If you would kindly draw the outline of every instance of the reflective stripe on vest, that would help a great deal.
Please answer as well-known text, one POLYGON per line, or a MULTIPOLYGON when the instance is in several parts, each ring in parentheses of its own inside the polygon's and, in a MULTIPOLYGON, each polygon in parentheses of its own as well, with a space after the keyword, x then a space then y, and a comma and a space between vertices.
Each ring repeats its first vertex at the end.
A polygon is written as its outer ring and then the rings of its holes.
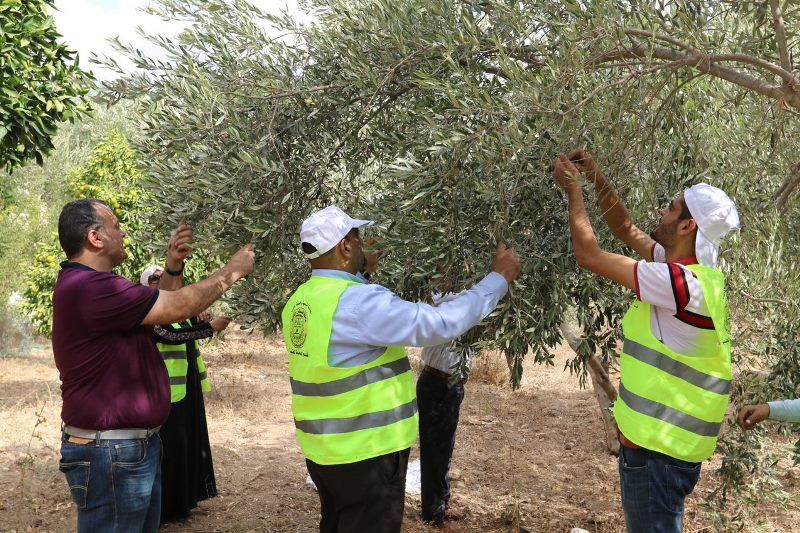
POLYGON ((333 396, 354 390, 369 384, 395 377, 411 370, 410 363, 406 357, 386 364, 366 369, 352 376, 338 380, 325 383, 306 383, 290 378, 292 393, 299 396, 333 396))
POLYGON ((354 367, 331 367, 328 363, 328 349, 333 323, 333 317, 341 296, 348 287, 359 283, 340 279, 313 276, 290 297, 282 312, 283 332, 288 353, 292 404, 298 442, 305 457, 316 463, 327 465, 353 463, 411 447, 416 442, 418 422, 413 374, 404 349, 398 346, 390 347, 374 361, 354 367))
POLYGON ((707 354, 689 356, 676 353, 652 335, 650 305, 636 300, 622 321, 624 341, 620 362, 620 378, 619 397, 614 407, 614 414, 621 433, 636 445, 690 462, 700 462, 712 456, 728 403, 731 378, 730 345, 728 306, 724 290, 724 276, 719 271, 698 265, 690 265, 689 269, 695 274, 702 287, 704 297, 717 333, 717 341, 707 354))
POLYGON ((663 421, 693 433, 704 436, 715 437, 719 434, 721 423, 706 422, 700 419, 671 408, 663 404, 650 400, 629 392, 621 383, 619 389, 619 397, 631 408, 635 411, 663 421))
POLYGON ((730 380, 707 375, 679 361, 665 357, 659 352, 642 345, 632 340, 624 338, 623 353, 681 379, 706 390, 720 394, 728 394, 731 386, 730 380))
MULTIPOLYGON (((184 399, 186 395, 186 388, 188 368, 188 358, 187 354, 186 343, 176 345, 157 343, 156 345, 165 363, 169 378, 171 403, 175 403, 184 399)), ((206 368, 203 360, 197 349, 196 361, 198 369, 201 388, 202 392, 209 392, 211 389, 210 384, 207 378, 206 368)), ((184 327, 179 323, 173 323, 171 327, 178 328, 184 327)))
POLYGON ((317 434, 336 434, 345 433, 385 426, 404 420, 415 415, 417 410, 416 400, 389 410, 374 412, 350 418, 332 418, 328 419, 296 421, 296 427, 306 433, 317 434))

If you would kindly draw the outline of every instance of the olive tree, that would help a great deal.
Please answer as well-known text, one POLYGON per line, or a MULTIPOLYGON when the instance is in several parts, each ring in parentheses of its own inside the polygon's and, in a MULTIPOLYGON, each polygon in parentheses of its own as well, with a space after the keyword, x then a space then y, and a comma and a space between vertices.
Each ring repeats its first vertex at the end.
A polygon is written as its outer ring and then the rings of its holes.
MULTIPOLYGON (((552 364, 551 348, 566 336, 578 355, 567 365, 585 380, 587 363, 608 402, 615 394, 606 372, 614 365, 619 319, 633 296, 606 281, 578 270, 571 254, 564 199, 552 182, 550 164, 554 154, 578 145, 592 150, 645 229, 655 222, 656 208, 686 186, 702 179, 727 189, 738 203, 746 227, 723 255, 722 268, 728 272, 736 337, 761 364, 780 361, 778 346, 797 340, 776 320, 800 316, 793 299, 797 292, 797 207, 795 199, 798 156, 797 85, 788 50, 797 39, 798 7, 778 3, 677 0, 652 3, 620 0, 507 2, 499 0, 320 0, 307 2, 313 22, 300 24, 287 15, 265 14, 243 0, 162 0, 150 9, 161 17, 183 21, 186 29, 175 38, 152 37, 163 47, 165 59, 150 58, 120 43, 139 69, 106 85, 109 98, 137 97, 144 169, 164 226, 188 217, 208 245, 221 252, 252 240, 260 257, 255 273, 234 295, 240 316, 268 331, 279 327, 280 307, 309 272, 296 243, 299 224, 311 211, 331 203, 379 221, 385 254, 379 280, 406 298, 424 299, 442 282, 466 287, 486 273, 496 241, 505 241, 523 257, 523 271, 500 307, 462 339, 462 343, 500 349, 513 364, 512 382, 519 383, 523 356, 552 364)), ((598 236, 604 249, 628 253, 602 225, 595 209, 598 236)), ((735 443, 725 465, 757 465, 755 458, 739 461, 743 447, 735 443)), ((800 383, 800 375, 792 375, 786 383, 800 383)))

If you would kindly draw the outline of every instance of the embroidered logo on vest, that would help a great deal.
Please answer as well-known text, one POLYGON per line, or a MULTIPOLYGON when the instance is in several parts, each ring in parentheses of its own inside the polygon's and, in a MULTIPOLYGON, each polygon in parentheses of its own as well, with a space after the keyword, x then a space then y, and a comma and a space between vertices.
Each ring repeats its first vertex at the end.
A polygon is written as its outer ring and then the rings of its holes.
POLYGON ((291 316, 290 333, 290 339, 295 348, 301 348, 304 344, 306 340, 308 331, 308 317, 310 314, 310 309, 308 305, 302 302, 297 302, 292 310, 291 316))

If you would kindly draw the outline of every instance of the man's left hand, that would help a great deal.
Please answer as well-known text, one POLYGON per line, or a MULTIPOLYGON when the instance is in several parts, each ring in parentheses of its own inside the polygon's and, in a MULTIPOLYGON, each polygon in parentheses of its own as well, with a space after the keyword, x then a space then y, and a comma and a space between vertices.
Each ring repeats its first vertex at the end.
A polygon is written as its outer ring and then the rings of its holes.
POLYGON ((580 173, 577 168, 563 153, 559 153, 554 160, 554 170, 553 175, 557 184, 565 190, 575 187, 580 187, 580 173))
POLYGON ((193 240, 193 232, 190 226, 182 221, 171 237, 168 246, 166 258, 166 266, 171 270, 175 271, 180 270, 183 262, 192 251, 191 243, 193 240))
MULTIPOLYGON (((366 262, 365 267, 365 271, 370 274, 374 274, 377 270, 379 261, 384 252, 385 251, 381 250, 373 253, 365 253, 364 255, 366 262)), ((381 239, 377 237, 371 237, 366 243, 364 248, 369 249, 380 241, 381 239)))

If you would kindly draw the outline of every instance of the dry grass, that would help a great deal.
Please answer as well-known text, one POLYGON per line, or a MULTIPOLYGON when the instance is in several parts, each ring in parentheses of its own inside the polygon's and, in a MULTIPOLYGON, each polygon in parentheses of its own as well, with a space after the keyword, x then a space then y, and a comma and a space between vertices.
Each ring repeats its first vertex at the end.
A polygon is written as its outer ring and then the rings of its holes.
MULTIPOLYGON (((580 389, 575 378, 561 370, 570 350, 556 350, 556 367, 535 366, 527 360, 521 389, 512 393, 508 384, 508 369, 503 355, 487 351, 476 358, 462 408, 453 465, 453 503, 466 514, 464 532, 507 532, 518 522, 522 531, 564 533, 577 525, 595 533, 617 533, 625 529, 620 506, 616 460, 605 452, 598 407, 591 390, 580 389)), ((306 468, 293 434, 286 354, 281 339, 246 335, 233 331, 224 340, 203 349, 214 391, 205 397, 219 496, 201 504, 187 521, 166 526, 163 533, 225 531, 317 532, 319 497, 305 485, 306 468)), ((0 501, 0 531, 74 531, 75 513, 64 479, 57 469, 60 401, 58 375, 48 350, 23 357, 0 358, 0 482, 11 490, 0 501)), ((703 505, 718 481, 719 458, 704 465, 701 482, 687 504, 686 531, 709 531, 703 505)), ((798 511, 772 507, 758 511, 771 532, 797 531, 798 511)), ((419 497, 407 497, 403 533, 431 533, 419 518, 419 497)), ((420 370, 419 351, 412 349, 409 355, 416 373, 420 370)), ((793 474, 784 484, 792 488, 798 484, 793 474)), ((411 458, 419 457, 415 446, 411 458)))

